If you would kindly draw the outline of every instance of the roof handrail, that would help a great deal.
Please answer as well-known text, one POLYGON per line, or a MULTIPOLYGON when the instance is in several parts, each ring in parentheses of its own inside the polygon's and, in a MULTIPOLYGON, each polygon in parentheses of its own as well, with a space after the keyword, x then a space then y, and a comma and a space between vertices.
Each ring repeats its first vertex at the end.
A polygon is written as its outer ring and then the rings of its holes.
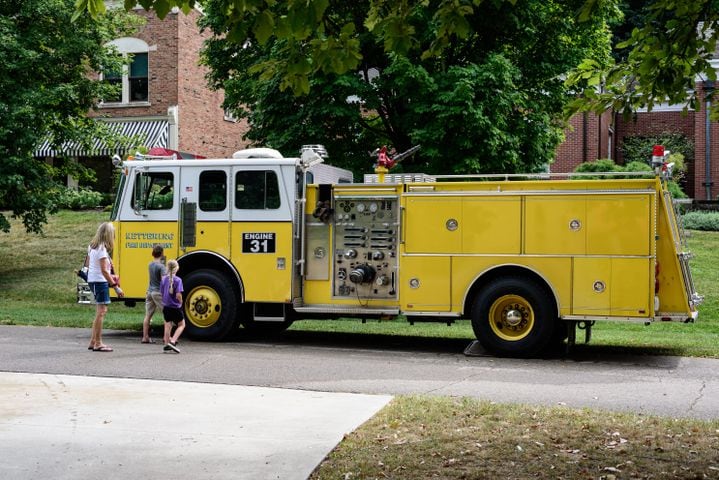
POLYGON ((540 173, 491 174, 464 174, 442 175, 429 175, 434 179, 438 180, 443 179, 449 180, 474 179, 504 180, 519 179, 529 179, 548 180, 560 178, 602 177, 612 177, 616 176, 627 177, 641 177, 652 178, 656 175, 653 171, 639 172, 629 172, 620 171, 616 172, 581 172, 559 173, 548 173, 544 172, 540 173))

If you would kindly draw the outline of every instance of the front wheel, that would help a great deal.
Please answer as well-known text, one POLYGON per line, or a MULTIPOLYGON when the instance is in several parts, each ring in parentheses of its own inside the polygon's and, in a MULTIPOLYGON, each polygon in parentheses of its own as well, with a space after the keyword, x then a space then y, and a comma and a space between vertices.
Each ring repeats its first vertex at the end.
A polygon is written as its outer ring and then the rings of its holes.
POLYGON ((184 278, 185 300, 186 332, 191 338, 201 340, 220 340, 227 336, 234 326, 240 301, 239 288, 233 285, 232 279, 222 273, 212 270, 198 270, 190 273, 184 278))
POLYGON ((482 346, 492 353, 499 356, 528 357, 537 355, 547 347, 553 338, 557 314, 549 292, 534 280, 517 277, 504 277, 496 280, 481 290, 475 300, 471 313, 473 331, 482 346))

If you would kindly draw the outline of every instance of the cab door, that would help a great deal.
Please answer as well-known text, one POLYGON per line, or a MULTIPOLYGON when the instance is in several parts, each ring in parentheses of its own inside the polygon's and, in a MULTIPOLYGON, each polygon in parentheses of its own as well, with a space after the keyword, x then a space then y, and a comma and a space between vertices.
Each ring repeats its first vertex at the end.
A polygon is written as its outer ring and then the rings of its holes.
MULTIPOLYGON (((226 258, 230 258, 230 203, 229 196, 231 176, 231 168, 227 166, 194 166, 182 168, 182 173, 180 195, 180 201, 186 205, 190 204, 195 211, 194 233, 194 242, 188 242, 182 253, 198 250, 212 251, 226 258)), ((193 228, 190 223, 186 228, 193 228)))
POLYGON ((231 245, 231 257, 242 278, 246 302, 289 303, 292 297, 293 249, 293 198, 294 165, 291 170, 280 165, 267 163, 232 166, 231 245))
POLYGON ((179 241, 178 218, 181 208, 180 189, 180 167, 159 165, 144 169, 134 168, 129 179, 131 186, 127 189, 132 194, 123 196, 119 216, 116 225, 116 244, 113 256, 116 269, 122 280, 122 286, 127 298, 144 298, 148 284, 147 265, 152 259, 151 253, 155 244, 163 245, 166 258, 176 258, 179 254, 179 241))

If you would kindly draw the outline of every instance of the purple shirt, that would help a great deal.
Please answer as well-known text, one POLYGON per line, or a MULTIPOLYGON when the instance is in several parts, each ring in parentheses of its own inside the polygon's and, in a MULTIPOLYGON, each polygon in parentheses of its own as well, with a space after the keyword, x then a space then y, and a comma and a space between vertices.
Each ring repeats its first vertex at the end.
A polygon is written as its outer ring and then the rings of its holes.
POLYGON ((160 287, 160 291, 162 296, 162 302, 163 306, 178 308, 182 308, 182 302, 177 301, 176 294, 179 292, 183 292, 183 284, 181 278, 177 276, 173 276, 173 293, 170 295, 170 275, 162 276, 160 287))

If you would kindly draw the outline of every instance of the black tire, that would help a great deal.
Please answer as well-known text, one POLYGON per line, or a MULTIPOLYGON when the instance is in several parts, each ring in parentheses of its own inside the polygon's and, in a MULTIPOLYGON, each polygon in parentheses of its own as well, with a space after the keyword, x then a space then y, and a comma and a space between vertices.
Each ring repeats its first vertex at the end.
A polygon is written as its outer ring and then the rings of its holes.
POLYGON ((237 313, 240 305, 241 305, 239 287, 235 281, 224 274, 213 270, 204 269, 191 272, 183 279, 184 287, 184 307, 186 322, 186 331, 188 336, 194 339, 215 341, 224 339, 233 329, 236 324, 237 313))
POLYGON ((562 321, 557 319, 555 328, 552 339, 552 346, 559 349, 562 349, 566 347, 565 342, 569 336, 569 328, 575 328, 573 323, 569 321, 562 321))
POLYGON ((555 329, 557 314, 550 292, 535 281, 525 278, 510 276, 496 279, 480 291, 476 297, 471 314, 473 331, 482 346, 494 355, 526 358, 534 356, 544 351, 553 339, 555 329))

